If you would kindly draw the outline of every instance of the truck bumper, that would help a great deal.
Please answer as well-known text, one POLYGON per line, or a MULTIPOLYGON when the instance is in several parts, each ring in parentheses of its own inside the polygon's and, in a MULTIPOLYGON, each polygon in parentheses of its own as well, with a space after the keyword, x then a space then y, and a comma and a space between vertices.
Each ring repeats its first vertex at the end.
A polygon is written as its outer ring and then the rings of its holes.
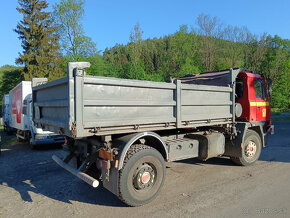
POLYGON ((40 139, 35 138, 34 143, 32 143, 36 145, 45 144, 64 144, 65 140, 65 137, 63 136, 52 136, 48 137, 40 139))
POLYGON ((52 158, 57 164, 77 177, 90 185, 95 188, 99 186, 99 181, 85 173, 84 173, 77 169, 75 169, 55 155, 53 155, 52 158))

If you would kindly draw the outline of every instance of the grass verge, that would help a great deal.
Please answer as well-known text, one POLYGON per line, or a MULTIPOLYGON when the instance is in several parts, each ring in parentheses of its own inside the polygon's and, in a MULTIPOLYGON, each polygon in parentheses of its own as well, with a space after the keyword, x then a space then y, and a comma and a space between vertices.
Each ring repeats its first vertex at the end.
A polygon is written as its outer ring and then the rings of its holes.
POLYGON ((3 147, 7 147, 12 146, 18 143, 16 138, 4 139, 2 137, 1 146, 3 147))

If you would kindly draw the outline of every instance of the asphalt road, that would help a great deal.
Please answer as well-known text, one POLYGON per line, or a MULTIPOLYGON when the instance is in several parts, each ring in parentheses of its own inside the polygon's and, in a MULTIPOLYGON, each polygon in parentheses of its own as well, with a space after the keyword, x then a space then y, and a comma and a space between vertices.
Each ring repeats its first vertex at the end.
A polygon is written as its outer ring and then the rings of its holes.
POLYGON ((152 202, 146 205, 134 208, 126 206, 107 190, 101 187, 94 189, 59 167, 51 159, 52 154, 62 155, 62 150, 51 146, 47 146, 39 150, 30 150, 29 145, 21 144, 12 146, 2 145, 2 153, 0 157, 0 217, 115 217, 228 217, 290 217, 290 121, 286 122, 275 123, 275 135, 270 137, 269 146, 263 150, 260 160, 252 166, 246 167, 235 166, 228 158, 216 158, 203 162, 192 159, 167 164, 167 172, 165 184, 159 196, 152 202))

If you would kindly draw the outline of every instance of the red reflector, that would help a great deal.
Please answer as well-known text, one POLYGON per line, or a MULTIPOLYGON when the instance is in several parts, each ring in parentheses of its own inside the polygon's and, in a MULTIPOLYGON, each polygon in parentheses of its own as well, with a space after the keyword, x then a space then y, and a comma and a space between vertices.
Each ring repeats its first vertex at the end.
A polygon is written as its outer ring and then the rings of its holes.
POLYGON ((110 166, 109 161, 103 161, 102 167, 108 170, 110 169, 110 166))
POLYGON ((100 157, 107 160, 113 161, 113 154, 104 150, 100 150, 99 153, 99 157, 100 157))
POLYGON ((109 170, 110 168, 110 161, 102 160, 99 159, 97 163, 99 167, 105 169, 109 170))
POLYGON ((274 125, 271 125, 270 130, 270 134, 273 135, 275 131, 274 130, 274 125))
POLYGON ((67 138, 65 136, 65 142, 63 143, 67 144, 67 138))

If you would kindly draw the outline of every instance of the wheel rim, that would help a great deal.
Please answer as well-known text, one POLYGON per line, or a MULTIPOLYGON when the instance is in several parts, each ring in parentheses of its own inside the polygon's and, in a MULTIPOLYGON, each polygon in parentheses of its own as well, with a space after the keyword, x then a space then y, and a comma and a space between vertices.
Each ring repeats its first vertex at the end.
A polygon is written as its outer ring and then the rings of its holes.
POLYGON ((147 190, 152 188, 155 182, 156 172, 155 168, 149 164, 147 163, 142 163, 142 165, 136 168, 133 178, 133 187, 137 190, 147 190))
POLYGON ((251 140, 247 145, 245 149, 245 155, 249 158, 251 158, 255 156, 257 150, 257 146, 255 142, 251 140))

